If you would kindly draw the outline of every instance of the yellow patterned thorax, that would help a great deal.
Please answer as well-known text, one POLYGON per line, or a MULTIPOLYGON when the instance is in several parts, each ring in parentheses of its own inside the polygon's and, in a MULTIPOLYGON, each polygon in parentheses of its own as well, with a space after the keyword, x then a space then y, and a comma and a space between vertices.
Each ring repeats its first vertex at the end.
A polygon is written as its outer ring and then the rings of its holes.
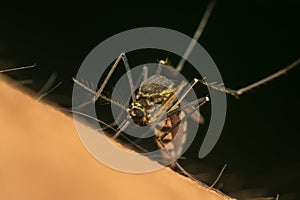
POLYGON ((168 88, 156 83, 153 83, 145 85, 141 86, 138 93, 136 97, 137 100, 141 100, 142 104, 144 104, 145 107, 150 107, 156 105, 154 104, 159 104, 164 105, 164 104, 168 99, 170 96, 174 94, 172 87, 172 86, 168 88))

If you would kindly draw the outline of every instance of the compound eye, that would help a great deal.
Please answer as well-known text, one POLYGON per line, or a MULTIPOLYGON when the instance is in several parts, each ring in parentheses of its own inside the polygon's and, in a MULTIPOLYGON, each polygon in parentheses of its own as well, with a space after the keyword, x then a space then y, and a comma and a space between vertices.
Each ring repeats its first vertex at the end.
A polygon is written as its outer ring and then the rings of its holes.
POLYGON ((133 115, 135 118, 142 119, 144 116, 144 114, 141 110, 137 109, 133 109, 132 113, 133 111, 133 115))

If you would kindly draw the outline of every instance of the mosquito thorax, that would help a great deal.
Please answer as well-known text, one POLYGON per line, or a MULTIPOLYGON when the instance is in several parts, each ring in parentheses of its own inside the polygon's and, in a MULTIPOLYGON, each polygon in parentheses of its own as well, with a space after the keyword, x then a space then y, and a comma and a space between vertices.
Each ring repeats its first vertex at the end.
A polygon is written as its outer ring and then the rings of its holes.
POLYGON ((172 88, 174 83, 163 76, 157 75, 155 76, 149 77, 149 79, 142 83, 138 89, 135 95, 135 102, 131 102, 129 107, 128 112, 133 122, 140 126, 144 126, 150 123, 155 115, 165 104, 171 96, 175 95, 172 88), (157 83, 161 82, 168 83, 163 85, 157 83), (156 79, 158 81, 152 81, 156 79))

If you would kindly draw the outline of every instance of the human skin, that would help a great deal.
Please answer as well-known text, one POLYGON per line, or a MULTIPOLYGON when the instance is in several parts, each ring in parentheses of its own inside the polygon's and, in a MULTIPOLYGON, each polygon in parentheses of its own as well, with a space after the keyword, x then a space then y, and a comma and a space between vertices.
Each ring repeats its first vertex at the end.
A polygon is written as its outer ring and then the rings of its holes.
POLYGON ((44 102, 39 102, 33 98, 33 94, 21 88, 11 88, 11 81, 0 75, 0 89, 1 93, 0 108, 0 199, 21 200, 73 199, 71 200, 84 199, 163 199, 196 199, 215 200, 232 199, 225 195, 180 175, 168 168, 149 173, 139 174, 126 173, 114 170, 100 163, 91 155, 87 151, 82 144, 77 133, 72 119, 59 111, 53 106, 44 102))

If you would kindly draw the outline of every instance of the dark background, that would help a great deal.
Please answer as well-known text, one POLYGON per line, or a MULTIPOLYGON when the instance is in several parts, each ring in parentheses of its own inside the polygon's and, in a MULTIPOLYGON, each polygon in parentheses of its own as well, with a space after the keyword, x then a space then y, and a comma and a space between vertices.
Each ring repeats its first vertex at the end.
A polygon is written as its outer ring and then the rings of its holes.
MULTIPOLYGON (((6 73, 18 81, 29 79, 33 80, 32 84, 26 85, 36 91, 40 90, 53 72, 58 74, 57 82, 61 80, 63 84, 45 98, 64 107, 71 106, 72 83, 71 78, 75 75, 82 61, 93 48, 107 38, 122 31, 137 27, 152 26, 170 28, 188 35, 192 36, 207 5, 207 1, 191 2, 183 1, 174 3, 158 4, 146 2, 141 5, 129 5, 125 2, 109 6, 94 5, 86 3, 75 5, 44 5, 25 7, 18 5, 11 7, 2 7, 0 14, 0 64, 2 69, 10 67, 26 65, 36 63, 35 69, 6 73)), ((206 183, 211 184, 224 164, 228 164, 226 171, 220 182, 217 186, 226 193, 241 199, 260 196, 275 196, 278 192, 282 199, 300 199, 299 185, 300 180, 299 133, 299 78, 300 66, 284 76, 246 94, 238 100, 228 95, 228 108, 226 122, 221 138, 211 153, 202 160, 196 159, 201 142, 195 141, 193 145, 185 155, 187 159, 180 161, 188 171, 206 183)), ((274 72, 289 64, 300 56, 300 2, 295 0, 283 1, 276 0, 256 1, 219 1, 199 42, 209 53, 219 68, 226 86, 237 89, 274 72)))

